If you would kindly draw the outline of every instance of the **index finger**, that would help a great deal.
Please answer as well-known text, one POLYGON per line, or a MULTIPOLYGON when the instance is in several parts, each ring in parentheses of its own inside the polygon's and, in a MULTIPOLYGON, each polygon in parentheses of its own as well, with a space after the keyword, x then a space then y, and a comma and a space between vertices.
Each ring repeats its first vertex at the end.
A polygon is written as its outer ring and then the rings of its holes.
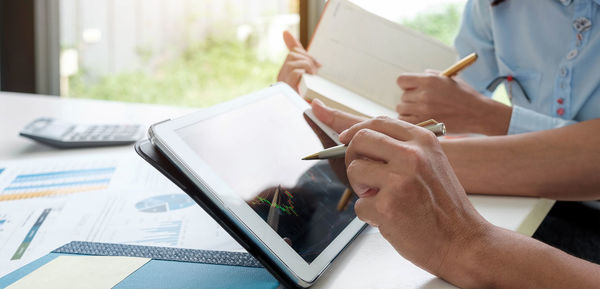
POLYGON ((290 50, 290 54, 291 53, 293 52, 298 53, 304 56, 312 62, 316 67, 320 68, 322 65, 318 62, 302 47, 296 47, 292 50, 290 50))
POLYGON ((304 51, 304 49, 301 43, 288 31, 284 31, 283 36, 284 41, 289 51, 293 51, 296 48, 301 48, 302 51, 304 51))
POLYGON ((367 119, 334 109, 327 107, 323 102, 318 99, 314 99, 312 102, 312 110, 316 117, 326 125, 331 128, 338 133, 339 133, 347 129, 356 124, 367 119))
POLYGON ((378 117, 354 125, 340 134, 340 142, 347 144, 351 141, 355 134, 362 129, 370 129, 384 134, 398 140, 405 141, 413 139, 413 131, 417 127, 409 123, 387 117, 378 117))
POLYGON ((429 76, 431 76, 429 74, 415 73, 404 73, 399 76, 398 75, 397 82, 398 86, 404 90, 408 90, 418 88, 418 87, 423 85, 424 80, 429 76))

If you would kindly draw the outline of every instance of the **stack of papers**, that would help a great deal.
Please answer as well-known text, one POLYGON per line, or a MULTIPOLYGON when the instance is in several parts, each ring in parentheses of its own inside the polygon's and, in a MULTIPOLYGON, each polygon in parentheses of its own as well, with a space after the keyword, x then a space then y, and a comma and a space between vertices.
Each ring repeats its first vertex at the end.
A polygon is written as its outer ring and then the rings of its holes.
POLYGON ((190 198, 171 182, 134 154, 125 154, 109 159, 101 155, 75 158, 60 157, 18 161, 0 161, 0 277, 5 275, 71 241, 88 241, 211 250, 244 251, 227 233, 190 198))

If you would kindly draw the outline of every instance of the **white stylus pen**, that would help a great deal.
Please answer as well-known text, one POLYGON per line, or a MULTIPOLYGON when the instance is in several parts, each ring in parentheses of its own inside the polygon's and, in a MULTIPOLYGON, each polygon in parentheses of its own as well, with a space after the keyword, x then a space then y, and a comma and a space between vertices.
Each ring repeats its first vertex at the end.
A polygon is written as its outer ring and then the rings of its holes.
MULTIPOLYGON (((302 158, 302 160, 309 160, 322 159, 339 158, 344 157, 347 149, 347 145, 338 145, 324 150, 314 154, 302 158)), ((442 136, 446 134, 445 124, 441 123, 438 123, 432 120, 418 124, 418 125, 423 127, 433 132, 437 136, 442 136), (434 124, 430 123, 434 122, 434 124)))

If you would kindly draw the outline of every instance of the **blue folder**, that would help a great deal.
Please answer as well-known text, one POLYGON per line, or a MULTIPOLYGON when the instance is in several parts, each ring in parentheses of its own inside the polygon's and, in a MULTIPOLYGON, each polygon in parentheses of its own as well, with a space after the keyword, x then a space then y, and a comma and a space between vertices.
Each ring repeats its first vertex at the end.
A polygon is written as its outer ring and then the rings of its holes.
POLYGON ((172 248, 116 244, 85 242, 72 242, 53 251, 49 254, 13 272, 0 279, 0 288, 5 288, 61 255, 125 256, 150 258, 151 260, 115 286, 117 289, 140 288, 241 288, 280 288, 279 282, 255 259, 247 253, 235 252, 212 251, 172 248))

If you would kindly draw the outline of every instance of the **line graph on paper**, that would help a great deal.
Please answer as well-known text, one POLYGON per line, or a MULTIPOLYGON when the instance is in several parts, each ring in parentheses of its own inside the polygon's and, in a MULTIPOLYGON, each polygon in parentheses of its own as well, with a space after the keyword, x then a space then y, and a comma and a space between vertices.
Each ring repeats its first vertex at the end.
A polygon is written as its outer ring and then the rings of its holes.
POLYGON ((106 164, 91 167, 87 166, 86 167, 58 168, 56 167, 52 168, 18 169, 11 171, 7 170, 2 173, 7 174, 1 177, 6 181, 8 179, 7 184, 0 190, 0 201, 6 201, 57 196, 89 191, 107 189, 117 166, 106 164))

